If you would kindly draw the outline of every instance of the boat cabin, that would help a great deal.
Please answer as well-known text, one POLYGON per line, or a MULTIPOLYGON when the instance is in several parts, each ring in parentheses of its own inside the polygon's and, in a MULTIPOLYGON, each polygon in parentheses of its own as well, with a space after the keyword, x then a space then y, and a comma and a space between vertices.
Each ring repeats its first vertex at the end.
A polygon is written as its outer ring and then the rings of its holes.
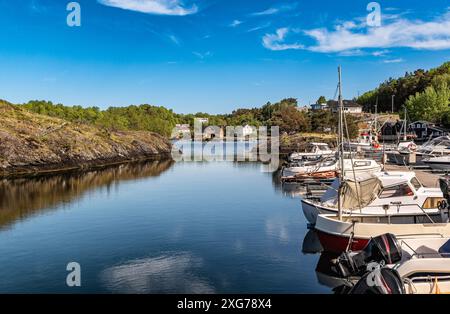
POLYGON ((439 202, 443 200, 443 195, 439 188, 425 188, 417 178, 414 172, 381 172, 375 176, 380 180, 381 185, 376 199, 370 204, 374 206, 379 205, 401 205, 403 206, 416 204, 425 209, 437 208, 439 202))

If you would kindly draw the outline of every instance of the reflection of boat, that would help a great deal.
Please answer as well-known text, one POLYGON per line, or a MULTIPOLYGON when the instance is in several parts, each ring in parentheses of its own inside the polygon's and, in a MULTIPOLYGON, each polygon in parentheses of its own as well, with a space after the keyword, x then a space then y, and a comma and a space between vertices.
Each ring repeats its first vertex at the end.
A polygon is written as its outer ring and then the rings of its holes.
POLYGON ((302 246, 302 252, 305 253, 310 254, 314 254, 319 253, 323 251, 320 241, 317 234, 314 230, 308 230, 308 231, 304 238, 302 246))
MULTIPOLYGON (((341 198, 341 205, 343 213, 350 213, 356 211, 361 215, 401 215, 407 217, 411 215, 419 217, 429 215, 440 215, 437 203, 443 200, 443 192, 438 188, 425 188, 416 177, 414 172, 379 172, 371 175, 359 176, 346 178, 343 184, 341 198)), ((339 179, 337 179, 322 197, 319 201, 307 199, 302 199, 302 209, 309 222, 314 224, 319 214, 338 214, 338 195, 339 179)))
POLYGON ((331 288, 335 293, 340 294, 348 292, 352 288, 354 284, 360 277, 349 277, 345 278, 336 270, 335 266, 335 262, 339 256, 335 254, 327 252, 323 252, 320 256, 319 260, 316 267, 316 276, 319 283, 324 286, 331 288))
MULTIPOLYGON (((315 177, 323 179, 328 178, 336 177, 337 173, 341 171, 341 167, 339 164, 339 159, 333 156, 322 159, 318 162, 305 164, 299 163, 292 163, 282 171, 282 176, 284 179, 295 178, 306 178, 315 177)), ((344 175, 352 173, 357 173, 355 174, 376 172, 381 170, 381 166, 373 160, 367 159, 344 159, 343 162, 344 175)))
POLYGON ((335 153, 336 152, 332 151, 326 143, 308 143, 307 147, 305 151, 306 152, 295 152, 290 155, 289 158, 290 161, 300 161, 317 160, 324 157, 334 155, 335 153))
POLYGON ((287 195, 293 198, 299 197, 305 194, 307 191, 305 186, 298 183, 292 182, 283 182, 281 186, 282 191, 284 195, 287 195))

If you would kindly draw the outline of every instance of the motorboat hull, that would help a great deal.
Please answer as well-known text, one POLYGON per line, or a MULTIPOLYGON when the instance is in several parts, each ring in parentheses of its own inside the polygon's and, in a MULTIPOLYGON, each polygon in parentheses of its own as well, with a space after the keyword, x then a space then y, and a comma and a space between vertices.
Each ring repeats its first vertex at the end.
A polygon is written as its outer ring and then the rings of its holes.
MULTIPOLYGON (((409 216, 398 216, 394 222, 394 217, 358 216, 344 215, 343 220, 339 220, 336 215, 318 215, 315 227, 318 233, 319 239, 325 251, 338 253, 346 251, 347 249, 356 250, 362 250, 372 237, 387 233, 391 233, 397 236, 424 236, 431 235, 450 236, 450 223, 426 223, 427 217, 409 216), (391 222, 383 221, 390 218, 391 222)), ((440 215, 429 215, 435 221, 440 221, 440 215)))
POLYGON ((316 222, 317 218, 319 214, 334 214, 338 211, 335 211, 329 210, 310 201, 306 199, 307 200, 303 199, 301 201, 303 214, 309 223, 314 225, 316 222))
POLYGON ((323 231, 317 230, 318 237, 321 244, 324 250, 324 251, 331 252, 340 253, 346 251, 347 249, 353 251, 358 251, 364 249, 367 244, 370 240, 369 239, 354 237, 351 238, 350 235, 334 235, 323 231))
POLYGON ((431 168, 431 169, 445 171, 450 171, 450 160, 449 162, 437 161, 430 160, 426 160, 423 162, 431 168))

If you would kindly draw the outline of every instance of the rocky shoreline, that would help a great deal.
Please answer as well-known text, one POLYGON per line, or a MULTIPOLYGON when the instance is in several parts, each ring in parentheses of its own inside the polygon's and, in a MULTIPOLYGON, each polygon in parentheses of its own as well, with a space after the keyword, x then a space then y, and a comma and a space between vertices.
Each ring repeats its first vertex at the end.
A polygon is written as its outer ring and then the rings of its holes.
POLYGON ((0 178, 24 176, 31 176, 77 170, 83 170, 142 160, 158 160, 171 158, 171 144, 167 139, 155 133, 140 131, 111 131, 80 123, 71 123, 60 119, 32 113, 5 102, 0 102, 0 178))

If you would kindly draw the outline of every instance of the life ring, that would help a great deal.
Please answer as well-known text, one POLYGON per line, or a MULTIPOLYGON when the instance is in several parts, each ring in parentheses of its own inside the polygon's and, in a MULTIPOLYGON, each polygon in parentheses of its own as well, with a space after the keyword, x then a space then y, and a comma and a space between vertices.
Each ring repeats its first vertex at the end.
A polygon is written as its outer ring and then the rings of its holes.
POLYGON ((374 141, 371 143, 373 148, 377 149, 381 146, 380 145, 378 142, 374 141))
POLYGON ((416 151, 417 147, 417 145, 413 143, 410 143, 408 146, 408 150, 412 151, 412 152, 416 151))

